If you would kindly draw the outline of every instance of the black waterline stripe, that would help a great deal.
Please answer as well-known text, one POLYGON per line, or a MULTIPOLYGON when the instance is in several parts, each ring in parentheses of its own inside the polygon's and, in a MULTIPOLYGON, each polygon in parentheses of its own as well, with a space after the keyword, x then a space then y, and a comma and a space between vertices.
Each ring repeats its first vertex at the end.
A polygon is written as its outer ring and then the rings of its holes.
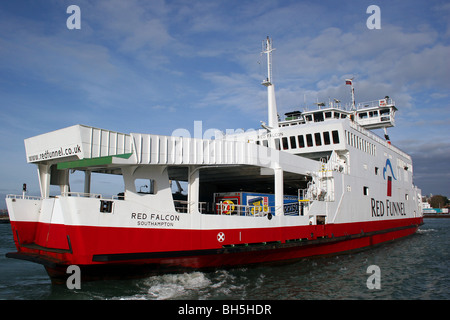
POLYGON ((107 262, 131 260, 153 259, 168 258, 175 258, 206 255, 225 254, 246 252, 268 250, 283 249, 306 246, 314 246, 356 239, 413 228, 421 226, 417 224, 412 224, 414 225, 405 226, 370 232, 362 232, 357 234, 328 238, 322 238, 297 242, 279 243, 281 242, 255 243, 250 243, 246 246, 239 244, 235 246, 229 246, 217 249, 191 250, 177 251, 155 252, 130 253, 110 254, 101 254, 93 255, 92 262, 107 262))

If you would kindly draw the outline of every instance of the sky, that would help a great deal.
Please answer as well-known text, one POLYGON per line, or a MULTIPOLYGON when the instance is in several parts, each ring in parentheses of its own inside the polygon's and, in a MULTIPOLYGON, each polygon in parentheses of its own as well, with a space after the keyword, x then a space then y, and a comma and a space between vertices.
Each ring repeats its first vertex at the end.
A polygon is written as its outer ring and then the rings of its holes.
POLYGON ((193 134, 195 121, 201 121, 203 132, 209 129, 258 129, 261 121, 267 121, 267 92, 260 82, 267 76, 260 45, 268 35, 274 40, 273 75, 279 114, 302 109, 307 105, 336 98, 347 104, 351 99, 349 87, 345 85, 345 78, 354 77, 356 103, 389 96, 396 101, 396 127, 388 129, 392 143, 412 156, 414 167, 414 183, 426 194, 442 194, 450 197, 450 143, 448 129, 450 112, 450 2, 435 0, 360 1, 228 0, 145 0, 96 0, 2 0, 0 7, 0 194, 21 194, 22 183, 28 183, 29 194, 39 194, 36 166, 26 162, 23 139, 76 124, 82 124, 127 133, 133 132, 171 135, 177 129, 186 129, 193 134), (80 29, 67 27, 74 21, 73 11, 66 12, 70 4, 80 7, 80 29), (368 28, 374 20, 373 11, 366 12, 371 4, 379 7, 379 28, 368 28))

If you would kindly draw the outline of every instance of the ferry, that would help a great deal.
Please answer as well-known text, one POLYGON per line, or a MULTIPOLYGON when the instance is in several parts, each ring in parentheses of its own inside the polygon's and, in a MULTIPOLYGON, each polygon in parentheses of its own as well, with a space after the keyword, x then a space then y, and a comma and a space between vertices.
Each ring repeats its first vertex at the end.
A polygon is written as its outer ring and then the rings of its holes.
POLYGON ((123 133, 82 125, 76 125, 25 139, 27 163, 36 164, 41 196, 28 196, 25 185, 22 195, 7 195, 6 201, 17 252, 7 253, 7 257, 35 262, 43 265, 51 279, 55 281, 67 278, 69 265, 78 265, 83 279, 97 279, 116 274, 122 277, 132 277, 144 274, 202 270, 287 261, 313 256, 332 254, 365 248, 414 234, 423 221, 421 206, 421 191, 413 183, 413 166, 411 157, 390 142, 386 129, 395 125, 396 104, 389 96, 367 103, 354 103, 353 78, 345 81, 351 87, 352 104, 344 108, 337 99, 328 104, 318 104, 314 110, 288 112, 284 120, 279 119, 272 76, 272 39, 263 40, 263 53, 267 58, 267 77, 262 83, 268 90, 268 122, 262 122, 260 129, 237 133, 216 135, 215 139, 207 139, 139 133, 123 133), (122 182, 118 193, 112 196, 91 192, 91 181, 100 175, 114 175, 122 182), (84 175, 84 192, 71 192, 70 177, 75 170, 84 175), (384 139, 373 133, 372 129, 384 129, 384 139), (51 195, 50 189, 57 190, 58 195, 51 195))

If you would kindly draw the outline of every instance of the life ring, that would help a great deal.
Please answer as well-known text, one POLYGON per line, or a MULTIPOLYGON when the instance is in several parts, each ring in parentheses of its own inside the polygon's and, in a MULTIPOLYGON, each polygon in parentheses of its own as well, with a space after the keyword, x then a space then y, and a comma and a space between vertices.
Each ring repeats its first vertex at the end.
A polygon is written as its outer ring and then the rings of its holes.
POLYGON ((235 208, 234 202, 230 200, 226 200, 222 202, 221 207, 221 212, 225 214, 230 214, 234 212, 235 208))

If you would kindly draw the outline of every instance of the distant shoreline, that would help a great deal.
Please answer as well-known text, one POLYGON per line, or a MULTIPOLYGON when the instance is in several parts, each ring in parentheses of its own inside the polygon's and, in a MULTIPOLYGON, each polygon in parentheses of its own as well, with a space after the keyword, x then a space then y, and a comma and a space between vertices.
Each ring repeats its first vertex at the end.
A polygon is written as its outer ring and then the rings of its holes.
POLYGON ((450 218, 450 214, 441 214, 433 213, 431 214, 424 214, 423 217, 426 218, 450 218))
POLYGON ((0 215, 0 223, 8 223, 10 222, 9 217, 8 215, 0 215))

